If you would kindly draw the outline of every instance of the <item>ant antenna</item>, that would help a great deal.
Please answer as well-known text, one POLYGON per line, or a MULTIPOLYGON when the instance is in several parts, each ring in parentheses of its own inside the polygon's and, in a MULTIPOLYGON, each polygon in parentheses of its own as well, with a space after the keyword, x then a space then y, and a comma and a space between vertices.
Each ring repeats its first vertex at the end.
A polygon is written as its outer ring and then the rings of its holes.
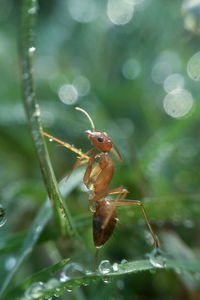
POLYGON ((91 118, 87 112, 83 109, 79 107, 75 107, 76 110, 80 111, 86 115, 90 122, 91 126, 94 132, 95 128, 94 124, 91 118))

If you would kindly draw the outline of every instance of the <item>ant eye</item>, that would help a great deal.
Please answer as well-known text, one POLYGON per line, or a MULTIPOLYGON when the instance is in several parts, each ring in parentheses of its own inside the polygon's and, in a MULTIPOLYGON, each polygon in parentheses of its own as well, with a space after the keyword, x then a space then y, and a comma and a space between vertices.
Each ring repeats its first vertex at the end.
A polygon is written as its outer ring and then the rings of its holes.
POLYGON ((100 142, 103 142, 103 138, 102 137, 98 137, 98 139, 96 139, 100 142))

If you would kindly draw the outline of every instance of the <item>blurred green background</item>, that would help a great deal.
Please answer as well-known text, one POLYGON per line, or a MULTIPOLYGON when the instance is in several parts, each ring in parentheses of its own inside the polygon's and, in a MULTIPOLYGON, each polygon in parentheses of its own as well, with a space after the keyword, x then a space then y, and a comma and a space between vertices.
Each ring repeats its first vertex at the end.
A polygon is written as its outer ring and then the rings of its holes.
MULTIPOLYGON (((200 197, 199 180, 200 176, 199 141, 200 114, 199 109, 200 54, 199 50, 200 16, 200 1, 106 0, 51 0, 39 2, 34 45, 32 49, 34 62, 33 69, 37 99, 41 109, 41 122, 48 133, 72 144, 86 152, 92 147, 84 132, 90 128, 88 120, 73 108, 78 105, 88 111, 98 129, 105 131, 112 137, 123 158, 123 164, 115 160, 115 173, 111 187, 123 185, 129 190, 128 199, 138 199, 143 200, 153 227, 160 240, 162 249, 174 258, 198 258, 200 254, 200 229, 199 212, 200 197)), ((16 253, 38 210, 46 198, 46 192, 35 153, 22 102, 18 51, 21 5, 19 1, 1 0, 0 21, 0 68, 1 72, 0 89, 0 166, 0 202, 6 212, 6 224, 2 216, 0 231, 0 283, 5 278, 5 274, 10 272, 16 263, 16 253)), ((155 273, 143 272, 123 277, 108 284, 100 283, 81 288, 79 292, 63 295, 61 299, 200 299, 199 274, 183 274, 178 272, 159 270, 155 273)), ((66 257, 88 266, 91 265, 94 250, 91 225, 92 217, 88 207, 88 196, 82 183, 65 200, 75 221, 84 220, 78 228, 83 238, 83 242, 87 250, 74 239, 64 239, 57 233, 53 219, 45 229, 41 240, 29 258, 21 267, 14 283, 20 282, 29 275, 66 257)), ((100 258, 119 262, 124 258, 129 261, 144 258, 146 253, 152 251, 152 242, 141 212, 140 208, 127 206, 118 209, 120 220, 113 235, 101 251, 100 258)), ((75 154, 64 148, 46 140, 58 182, 72 167, 76 159, 75 154)))

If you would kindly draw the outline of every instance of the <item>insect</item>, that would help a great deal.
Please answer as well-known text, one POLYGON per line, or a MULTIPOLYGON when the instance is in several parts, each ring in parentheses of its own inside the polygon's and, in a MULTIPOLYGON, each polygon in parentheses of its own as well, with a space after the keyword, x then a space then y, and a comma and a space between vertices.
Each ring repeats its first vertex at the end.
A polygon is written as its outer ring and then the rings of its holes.
POLYGON ((122 162, 122 158, 118 150, 111 138, 107 133, 96 129, 92 120, 88 113, 84 110, 78 107, 76 109, 84 113, 89 120, 92 128, 92 130, 85 131, 86 136, 87 135, 94 147, 85 154, 80 150, 69 144, 59 140, 53 137, 44 131, 43 134, 44 135, 68 148, 78 154, 78 158, 71 172, 76 168, 82 165, 87 164, 83 179, 85 185, 90 191, 89 200, 90 204, 94 204, 95 206, 93 210, 93 236, 94 244, 97 249, 102 247, 110 238, 115 228, 118 219, 117 218, 116 208, 125 205, 137 205, 141 207, 145 220, 155 243, 155 247, 158 248, 159 246, 157 238, 154 233, 142 202, 137 200, 125 200, 128 191, 121 186, 115 188, 109 189, 110 183, 114 174, 114 163, 110 153, 111 151, 122 162), (111 200, 108 196, 117 194, 115 199, 111 200))

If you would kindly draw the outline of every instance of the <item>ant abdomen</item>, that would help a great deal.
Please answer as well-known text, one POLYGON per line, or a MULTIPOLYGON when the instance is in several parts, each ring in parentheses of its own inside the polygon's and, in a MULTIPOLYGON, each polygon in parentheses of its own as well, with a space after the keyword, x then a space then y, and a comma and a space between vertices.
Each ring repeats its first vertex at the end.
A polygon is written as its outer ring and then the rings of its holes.
POLYGON ((104 200, 101 201, 96 203, 96 210, 93 216, 93 237, 94 243, 96 247, 100 247, 109 239, 113 232, 115 228, 117 221, 116 208, 111 202, 104 200))

